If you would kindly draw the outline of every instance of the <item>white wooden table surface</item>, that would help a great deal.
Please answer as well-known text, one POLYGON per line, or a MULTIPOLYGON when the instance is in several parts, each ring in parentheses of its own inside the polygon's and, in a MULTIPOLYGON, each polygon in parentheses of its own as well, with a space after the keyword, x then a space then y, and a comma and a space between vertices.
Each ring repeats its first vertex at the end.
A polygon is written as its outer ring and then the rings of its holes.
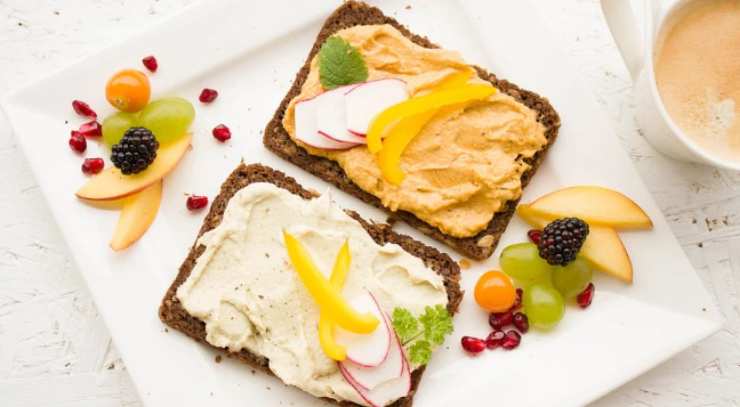
MULTIPOLYGON (((738 303, 740 284, 740 174, 671 161, 657 154, 642 138, 633 118, 634 110, 630 81, 608 32, 596 0, 538 0, 551 30, 561 36, 563 45, 609 117, 642 176, 662 208, 689 257, 727 320, 725 329, 597 402, 596 406, 740 406, 740 307, 738 303)), ((18 150, 5 117, 0 114, 0 406, 107 407, 141 405, 128 374, 55 225, 26 162, 18 150)), ((177 11, 194 0, 0 0, 0 94, 108 45, 177 11)), ((665 289, 670 291, 670 281, 665 281, 665 289)))

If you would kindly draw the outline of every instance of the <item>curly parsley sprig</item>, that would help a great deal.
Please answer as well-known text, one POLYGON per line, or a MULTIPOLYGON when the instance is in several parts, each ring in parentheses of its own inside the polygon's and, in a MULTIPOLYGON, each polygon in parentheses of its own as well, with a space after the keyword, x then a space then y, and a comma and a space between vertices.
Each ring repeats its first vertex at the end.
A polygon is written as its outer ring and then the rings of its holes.
POLYGON ((392 317, 392 324, 403 346, 411 344, 409 348, 409 358, 412 363, 419 365, 423 365, 429 362, 433 346, 442 344, 446 335, 453 331, 452 319, 449 313, 445 307, 441 305, 437 305, 434 307, 426 306, 423 314, 417 318, 413 316, 409 310, 399 307, 394 309, 392 317))

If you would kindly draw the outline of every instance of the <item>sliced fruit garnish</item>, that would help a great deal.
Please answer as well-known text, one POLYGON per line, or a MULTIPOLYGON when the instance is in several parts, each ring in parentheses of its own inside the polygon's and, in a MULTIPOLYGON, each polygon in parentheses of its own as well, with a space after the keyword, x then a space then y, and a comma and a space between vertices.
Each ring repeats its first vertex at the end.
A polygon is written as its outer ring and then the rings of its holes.
POLYGON ((131 196, 124 201, 117 225, 112 239, 109 246, 116 251, 124 250, 139 239, 148 229, 153 222, 159 209, 162 193, 162 182, 161 180, 138 193, 131 196))
POLYGON ((322 311, 339 326, 353 333, 369 334, 376 330, 381 321, 370 313, 360 313, 354 310, 335 288, 324 277, 315 265, 309 253, 297 239, 288 233, 284 231, 284 242, 291 262, 303 283, 322 311))
MULTIPOLYGON (((633 273, 632 263, 622 241, 617 233, 614 229, 602 226, 589 225, 589 234, 580 251, 580 255, 590 261, 596 269, 611 275, 627 283, 632 283, 633 273)), ((543 217, 533 211, 529 205, 520 204, 517 208, 517 214, 530 225, 537 228, 543 228, 556 217, 543 217)))
POLYGON ((188 134, 171 144, 160 148, 157 157, 147 169, 135 175, 123 175, 118 168, 110 167, 89 180, 75 195, 79 198, 89 200, 113 200, 139 192, 157 182, 175 168, 177 164, 190 147, 191 135, 188 134))
MULTIPOLYGON (((334 338, 334 332, 336 325, 326 314, 321 312, 318 326, 319 332, 319 339, 323 350, 327 356, 334 360, 339 361, 345 360, 346 356, 346 351, 345 347, 337 343, 334 338)), ((351 262, 351 254, 349 250, 349 245, 346 240, 340 250, 336 258, 329 281, 332 286, 339 290, 343 287, 351 262)))
POLYGON ((442 107, 486 98, 496 92, 495 88, 489 84, 466 84, 455 88, 436 91, 422 96, 414 97, 388 108, 375 117, 370 126, 367 136, 368 148, 373 154, 381 151, 383 135, 387 133, 390 125, 408 117, 438 109, 442 107))
POLYGON ((573 186, 550 193, 537 199, 528 206, 532 212, 542 217, 562 217, 569 216, 581 218, 591 225, 598 225, 612 227, 618 229, 651 229, 653 225, 651 220, 642 208, 624 194, 614 190, 598 186, 573 186))

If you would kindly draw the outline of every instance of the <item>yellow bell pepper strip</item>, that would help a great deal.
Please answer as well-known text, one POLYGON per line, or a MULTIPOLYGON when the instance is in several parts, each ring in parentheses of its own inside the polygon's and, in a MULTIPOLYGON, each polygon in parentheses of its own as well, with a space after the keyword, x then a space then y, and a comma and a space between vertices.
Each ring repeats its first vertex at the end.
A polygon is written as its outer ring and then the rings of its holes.
POLYGON ((369 313, 361 314, 355 311, 342 297, 338 290, 332 286, 316 267, 307 251, 297 239, 288 233, 284 232, 284 240, 290 260, 301 280, 320 308, 324 312, 339 326, 350 332, 361 334, 371 333, 376 329, 380 321, 373 315, 369 313))
POLYGON ((447 89, 438 91, 434 91, 422 96, 410 98, 405 101, 392 106, 379 114, 371 123, 367 136, 368 147, 371 153, 378 153, 382 147, 382 136, 388 129, 388 127, 398 121, 407 117, 434 110, 446 106, 470 101, 483 99, 491 95, 496 92, 495 88, 489 84, 468 84, 452 89, 447 89))
POLYGON ((407 146, 426 124, 437 113, 437 109, 428 112, 422 113, 403 119, 390 130, 383 143, 382 148, 378 154, 377 158, 379 167, 384 178, 391 183, 399 186, 405 177, 405 175, 400 166, 400 157, 407 146))
MULTIPOLYGON (((336 343, 334 339, 334 329, 337 324, 329 318, 326 313, 322 311, 320 317, 318 326, 320 343, 325 354, 332 359, 338 361, 346 360, 346 351, 345 347, 336 343)), ((348 241, 344 242, 336 258, 329 281, 332 286, 338 290, 342 288, 350 267, 351 257, 348 241)))

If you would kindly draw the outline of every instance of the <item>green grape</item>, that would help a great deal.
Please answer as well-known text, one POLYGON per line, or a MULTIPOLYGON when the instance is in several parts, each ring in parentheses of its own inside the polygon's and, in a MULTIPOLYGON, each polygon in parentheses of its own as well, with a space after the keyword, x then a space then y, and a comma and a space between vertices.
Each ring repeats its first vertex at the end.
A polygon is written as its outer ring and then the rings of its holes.
POLYGON ((136 126, 137 118, 136 114, 122 112, 118 112, 105 118, 102 124, 102 134, 103 140, 109 147, 118 143, 129 128, 136 126))
POLYGON ((583 291, 591 280, 593 275, 591 264, 585 258, 578 256, 574 261, 563 267, 560 266, 554 267, 552 278, 553 286, 560 292, 564 298, 569 299, 573 298, 583 291))
POLYGON ((565 307, 563 299, 560 293, 554 288, 549 285, 543 284, 534 284, 524 290, 523 299, 523 303, 524 311, 528 317, 530 324, 539 329, 550 329, 557 325, 563 317, 565 311, 565 307))
POLYGON ((152 132, 159 142, 165 144, 178 139, 185 134, 193 120, 195 115, 195 111, 191 103, 184 99, 177 97, 169 97, 150 102, 139 114, 139 125, 148 129, 152 132))
POLYGON ((552 268, 546 261, 539 256, 538 249, 536 245, 532 243, 518 243, 506 247, 502 252, 500 258, 500 265, 503 271, 522 285, 526 286, 538 282, 549 282, 552 268))

